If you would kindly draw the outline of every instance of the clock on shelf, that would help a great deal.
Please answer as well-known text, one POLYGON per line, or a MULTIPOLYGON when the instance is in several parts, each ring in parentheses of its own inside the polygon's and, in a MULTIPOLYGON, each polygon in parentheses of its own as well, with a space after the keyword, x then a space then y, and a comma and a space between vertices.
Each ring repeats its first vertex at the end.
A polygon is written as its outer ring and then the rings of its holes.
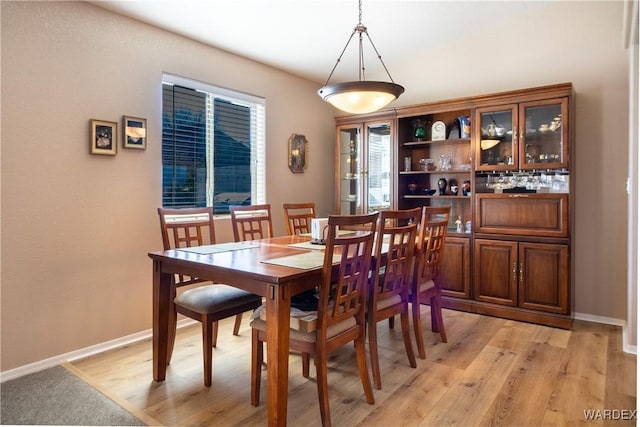
POLYGON ((431 140, 433 141, 437 141, 446 139, 446 126, 444 122, 442 121, 435 121, 432 126, 431 133, 431 140))

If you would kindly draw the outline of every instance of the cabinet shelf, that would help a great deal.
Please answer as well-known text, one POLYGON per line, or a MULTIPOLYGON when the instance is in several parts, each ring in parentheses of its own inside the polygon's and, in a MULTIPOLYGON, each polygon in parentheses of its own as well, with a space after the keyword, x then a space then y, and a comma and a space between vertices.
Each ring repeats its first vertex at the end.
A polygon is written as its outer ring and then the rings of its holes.
POLYGON ((458 174, 463 173, 470 174, 471 170, 456 169, 452 169, 450 170, 440 170, 426 171, 422 170, 412 171, 402 171, 398 173, 401 175, 411 175, 434 174, 458 174))
POLYGON ((403 145, 408 148, 413 148, 413 147, 417 148, 424 147, 430 145, 453 144, 470 143, 471 139, 469 138, 454 138, 450 139, 431 141, 412 141, 404 142, 403 145))
POLYGON ((471 200, 471 196, 453 195, 437 195, 415 194, 407 194, 403 196, 406 199, 462 199, 471 200))

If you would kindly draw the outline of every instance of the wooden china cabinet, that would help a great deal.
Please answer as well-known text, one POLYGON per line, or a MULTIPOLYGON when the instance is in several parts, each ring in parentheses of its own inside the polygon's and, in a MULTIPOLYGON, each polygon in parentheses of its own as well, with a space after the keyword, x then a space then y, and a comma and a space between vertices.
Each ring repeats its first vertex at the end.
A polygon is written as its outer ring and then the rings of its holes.
POLYGON ((566 328, 571 326, 570 288, 571 278, 570 264, 572 197, 572 179, 571 152, 573 145, 573 90, 570 84, 558 85, 511 92, 478 99, 474 111, 473 127, 475 184, 473 267, 473 295, 476 312, 485 313, 566 328))
POLYGON ((392 171, 392 161, 395 157, 394 142, 395 114, 384 112, 355 118, 347 118, 337 119, 336 140, 336 169, 335 173, 336 191, 336 214, 347 215, 360 214, 389 209, 392 207, 394 175, 392 171))
POLYGON ((370 117, 353 116, 337 118, 336 174, 337 204, 339 213, 365 212, 378 209, 369 201, 379 199, 380 189, 363 196, 384 179, 371 179, 369 153, 369 133, 382 123, 389 125, 391 152, 383 161, 390 162, 390 178, 382 184, 391 186, 388 208, 405 209, 426 205, 451 205, 451 215, 442 269, 443 303, 445 307, 565 328, 571 328, 571 238, 573 207, 572 151, 574 147, 573 87, 570 83, 442 101, 399 108, 370 117), (349 183, 364 179, 365 185, 349 183))
POLYGON ((472 186, 474 176, 472 171, 473 155, 470 126, 460 125, 469 122, 472 111, 472 103, 461 101, 441 102, 397 109, 398 160, 396 166, 398 171, 397 200, 397 209, 409 209, 425 205, 436 206, 451 206, 449 226, 442 269, 443 294, 453 298, 454 303, 471 299, 471 229, 466 227, 467 223, 471 224, 473 207, 472 186))

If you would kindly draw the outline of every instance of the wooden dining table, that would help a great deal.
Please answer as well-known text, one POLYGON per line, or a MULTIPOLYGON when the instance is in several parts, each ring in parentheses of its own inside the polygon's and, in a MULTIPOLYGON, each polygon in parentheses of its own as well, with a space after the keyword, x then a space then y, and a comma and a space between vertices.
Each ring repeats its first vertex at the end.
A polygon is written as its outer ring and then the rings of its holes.
POLYGON ((156 382, 165 380, 172 336, 173 302, 170 297, 175 294, 175 275, 180 274, 233 286, 264 297, 267 320, 267 372, 268 426, 285 426, 287 419, 288 370, 290 313, 291 296, 313 288, 320 283, 322 268, 321 258, 324 251, 312 249, 310 236, 283 236, 244 242, 151 252, 147 255, 153 260, 153 377, 156 382), (288 265, 288 261, 299 258, 301 263, 296 267, 288 265))

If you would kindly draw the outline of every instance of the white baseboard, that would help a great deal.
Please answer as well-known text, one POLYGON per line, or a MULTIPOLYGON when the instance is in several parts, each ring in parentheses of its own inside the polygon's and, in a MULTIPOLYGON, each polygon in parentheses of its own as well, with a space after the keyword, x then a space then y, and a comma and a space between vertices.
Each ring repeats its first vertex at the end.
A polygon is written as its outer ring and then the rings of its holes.
POLYGON ((576 313, 572 314, 574 319, 588 321, 596 323, 608 324, 622 327, 622 339, 623 337, 622 350, 626 353, 637 354, 637 345, 629 345, 629 330, 626 320, 607 317, 591 315, 592 314, 576 313))
MULTIPOLYGON (((122 347, 130 344, 148 339, 152 337, 152 328, 144 331, 88 347, 60 355, 30 364, 6 371, 0 373, 0 383, 29 374, 37 372, 60 364, 64 362, 69 362, 110 350, 122 347)), ((198 322, 191 319, 183 319, 178 322, 177 327, 180 329, 198 322)))
POLYGON ((607 324, 619 326, 625 326, 626 322, 625 320, 601 316, 597 316, 589 314, 574 312, 572 317, 577 320, 582 320, 597 323, 607 324))
POLYGON ((637 355, 637 342, 636 345, 630 345, 629 342, 629 329, 626 323, 625 322, 625 326, 623 326, 623 335, 622 333, 623 341, 623 351, 626 353, 637 355))

